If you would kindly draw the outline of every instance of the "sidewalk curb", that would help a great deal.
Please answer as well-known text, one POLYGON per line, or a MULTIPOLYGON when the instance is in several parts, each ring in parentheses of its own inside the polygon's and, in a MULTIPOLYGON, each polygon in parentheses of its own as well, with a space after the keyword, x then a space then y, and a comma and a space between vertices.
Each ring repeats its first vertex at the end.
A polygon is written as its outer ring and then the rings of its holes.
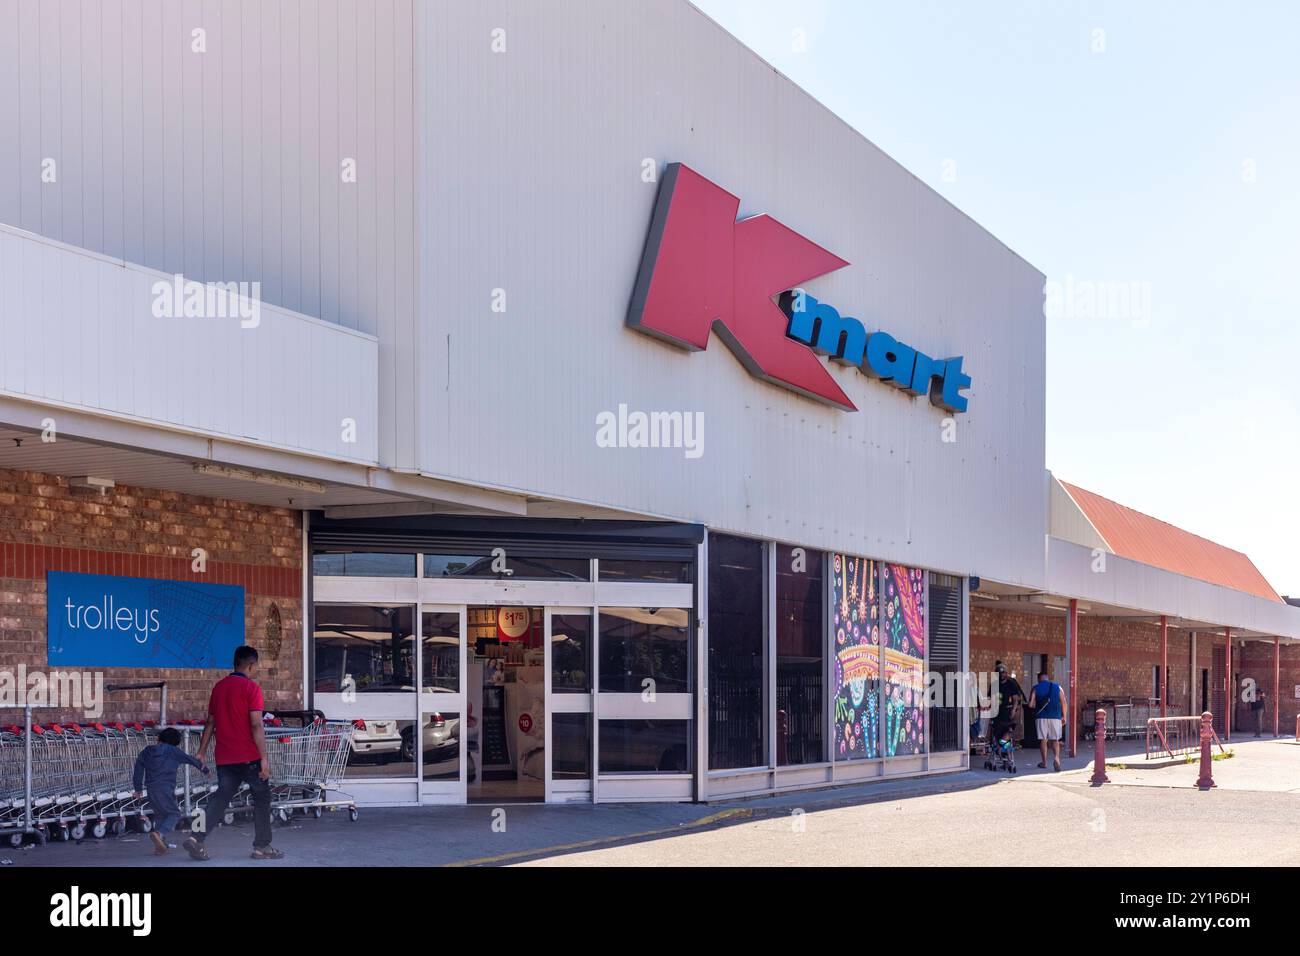
POLYGON ((938 777, 918 778, 912 785, 883 788, 878 782, 792 792, 784 794, 722 799, 703 802, 704 807, 741 803, 749 805, 727 807, 677 825, 623 834, 616 834, 568 843, 514 851, 442 864, 452 868, 500 865, 563 853, 616 845, 628 842, 710 829, 730 822, 766 820, 788 815, 795 810, 823 810, 974 789, 999 780, 974 776, 970 771, 958 771, 938 777), (760 801, 780 801, 757 806, 760 801), (816 795, 818 799, 799 799, 816 795))
POLYGON ((702 829, 729 820, 745 818, 753 815, 749 808, 736 808, 707 815, 696 820, 672 826, 633 833, 613 835, 540 848, 511 851, 506 853, 442 864, 442 867, 455 868, 486 866, 519 861, 540 856, 592 848, 619 843, 630 840, 638 840, 685 832, 694 829, 702 829))

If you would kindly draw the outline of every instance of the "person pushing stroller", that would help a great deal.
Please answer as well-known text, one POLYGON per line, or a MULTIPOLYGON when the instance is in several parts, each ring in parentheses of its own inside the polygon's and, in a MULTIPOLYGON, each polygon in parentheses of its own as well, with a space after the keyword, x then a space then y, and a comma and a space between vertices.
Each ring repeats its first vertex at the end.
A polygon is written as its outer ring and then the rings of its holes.
POLYGON ((998 674, 998 686, 999 706, 990 729, 990 743, 993 744, 1005 738, 1014 736, 1014 728, 1017 724, 1022 703, 1025 697, 1023 690, 1014 676, 1009 675, 1003 662, 999 660, 995 665, 995 669, 998 674))

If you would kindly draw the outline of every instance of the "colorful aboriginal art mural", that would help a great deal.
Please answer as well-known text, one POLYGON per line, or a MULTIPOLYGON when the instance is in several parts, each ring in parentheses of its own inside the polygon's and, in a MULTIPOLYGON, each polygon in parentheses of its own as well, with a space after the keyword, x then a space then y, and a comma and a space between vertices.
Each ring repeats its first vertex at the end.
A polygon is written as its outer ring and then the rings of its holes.
POLYGON ((835 554, 833 558, 833 624, 835 637, 834 658, 834 760, 878 758, 880 748, 880 599, 877 563, 868 559, 835 554))
POLYGON ((924 683, 926 630, 925 575, 921 569, 892 564, 882 565, 881 598, 881 623, 884 651, 884 674, 885 698, 884 715, 886 756, 901 756, 925 753, 925 735, 924 683))

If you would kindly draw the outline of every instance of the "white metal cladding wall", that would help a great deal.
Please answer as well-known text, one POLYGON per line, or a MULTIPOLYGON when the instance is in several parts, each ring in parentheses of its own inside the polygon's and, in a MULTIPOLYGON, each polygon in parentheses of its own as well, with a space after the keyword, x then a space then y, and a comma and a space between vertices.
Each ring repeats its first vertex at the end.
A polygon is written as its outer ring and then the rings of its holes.
POLYGON ((682 0, 567 0, 543 4, 430 4, 417 11, 420 153, 422 464, 438 475, 697 521, 722 529, 1019 583, 1042 583, 1046 518, 1042 275, 682 0), (934 356, 964 355, 973 380, 969 413, 958 417, 956 443, 941 442, 941 411, 844 368, 834 372, 860 411, 841 413, 752 378, 716 337, 705 354, 688 354, 623 327, 658 187, 640 180, 645 160, 684 162, 741 197, 741 215, 768 213, 854 264, 807 285, 816 296, 934 356), (705 454, 688 461, 681 451, 600 449, 595 445, 596 415, 624 403, 639 410, 704 411, 705 454), (494 288, 506 293, 505 314, 490 310, 494 288), (505 52, 492 53, 492 30, 504 29, 505 52))
POLYGON ((376 462, 377 343, 373 337, 263 303, 256 322, 238 317, 154 317, 155 284, 175 282, 171 276, 0 225, 0 393, 60 406, 86 409, 204 434, 364 463, 376 462), (343 419, 355 420, 355 441, 344 441, 343 419))
POLYGON ((1105 555, 1105 571, 1098 573, 1096 560, 1090 548, 1053 537, 1049 538, 1047 588, 1053 594, 1203 622, 1293 638, 1300 638, 1300 610, 1290 605, 1181 575, 1112 554, 1105 555))
POLYGON ((1049 473, 1049 534, 1053 537, 1109 552, 1111 548, 1058 480, 1049 473))
POLYGON ((319 0, 266 3, 254 0, 0 0, 0 221, 120 259, 203 281, 261 281, 264 301, 379 336, 384 461, 409 465, 414 434, 415 402, 396 390, 415 377, 414 354, 394 344, 409 340, 415 313, 413 0, 319 0), (356 183, 341 181, 343 159, 356 159, 356 183), (192 50, 194 29, 206 30, 206 53, 192 50), (55 161, 56 183, 42 182, 42 162, 55 161))

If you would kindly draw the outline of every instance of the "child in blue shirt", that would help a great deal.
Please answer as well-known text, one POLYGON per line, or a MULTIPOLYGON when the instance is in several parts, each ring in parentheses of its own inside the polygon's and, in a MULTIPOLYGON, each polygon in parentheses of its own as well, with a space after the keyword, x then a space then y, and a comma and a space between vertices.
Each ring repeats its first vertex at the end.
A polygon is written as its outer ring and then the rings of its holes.
POLYGON ((186 764, 191 765, 207 776, 209 770, 201 761, 186 753, 179 746, 182 740, 180 732, 174 728, 164 728, 159 735, 159 742, 145 748, 138 756, 134 766, 133 783, 137 797, 144 796, 143 790, 147 790, 149 808, 152 810, 154 826, 149 834, 157 855, 165 855, 169 850, 163 834, 172 831, 182 817, 175 795, 177 769, 186 764))

